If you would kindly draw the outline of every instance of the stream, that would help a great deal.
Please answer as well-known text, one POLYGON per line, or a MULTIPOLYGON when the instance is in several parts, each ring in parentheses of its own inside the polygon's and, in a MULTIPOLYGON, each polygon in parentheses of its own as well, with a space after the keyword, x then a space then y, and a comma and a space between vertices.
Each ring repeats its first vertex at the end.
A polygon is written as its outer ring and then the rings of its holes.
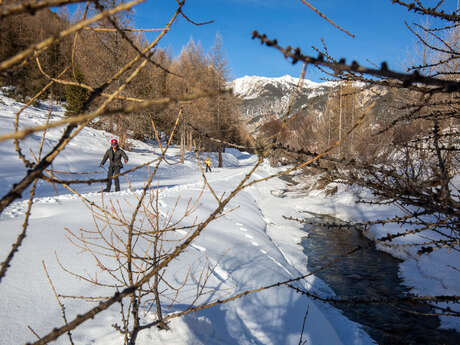
MULTIPOLYGON (((403 296, 410 290, 403 285, 398 275, 399 260, 386 253, 376 250, 373 242, 364 237, 360 232, 353 228, 344 228, 307 225, 304 229, 308 234, 301 243, 308 258, 308 270, 312 271, 320 268, 330 261, 357 246, 363 247, 363 249, 342 260, 333 266, 315 275, 322 280, 340 297, 351 296, 365 297, 403 296)), ((362 325, 364 330, 379 344, 428 344, 432 345, 449 344, 460 344, 460 334, 451 330, 442 330, 438 329, 440 322, 437 316, 427 316, 410 313, 404 310, 415 311, 419 313, 433 313, 432 308, 427 304, 409 304, 398 303, 397 305, 375 304, 333 304, 336 308, 340 309, 346 317, 362 325)), ((338 219, 325 215, 315 215, 312 222, 339 223, 338 219)))

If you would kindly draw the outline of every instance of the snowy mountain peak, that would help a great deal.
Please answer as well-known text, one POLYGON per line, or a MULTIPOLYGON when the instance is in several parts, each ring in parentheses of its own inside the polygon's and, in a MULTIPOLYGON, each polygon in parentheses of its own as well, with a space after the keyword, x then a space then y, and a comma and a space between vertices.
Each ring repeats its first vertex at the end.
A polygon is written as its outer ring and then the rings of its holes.
POLYGON ((285 114, 291 101, 294 101, 291 111, 294 113, 304 108, 312 100, 327 94, 331 89, 337 86, 337 82, 327 82, 319 83, 306 79, 302 80, 289 75, 285 75, 280 77, 275 78, 256 76, 245 76, 234 80, 228 84, 229 88, 233 89, 233 93, 242 100, 240 107, 241 112, 246 121, 250 131, 255 133, 260 125, 268 118, 274 117, 277 118, 285 114), (296 97, 292 99, 294 93, 296 97))
MULTIPOLYGON (((230 84, 235 94, 245 99, 253 99, 259 97, 265 88, 277 88, 284 92, 291 92, 296 88, 299 83, 300 79, 287 75, 275 78, 256 76, 246 76, 233 80, 230 84)), ((306 79, 302 81, 302 89, 312 89, 330 86, 331 82, 317 83, 306 79)))

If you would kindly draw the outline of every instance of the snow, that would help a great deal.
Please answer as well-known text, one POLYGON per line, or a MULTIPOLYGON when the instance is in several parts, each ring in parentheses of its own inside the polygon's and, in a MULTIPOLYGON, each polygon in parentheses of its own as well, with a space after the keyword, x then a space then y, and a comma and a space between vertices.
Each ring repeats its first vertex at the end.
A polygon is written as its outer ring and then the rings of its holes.
MULTIPOLYGON (((281 90, 295 90, 301 79, 286 75, 285 76, 274 78, 255 76, 245 76, 234 80, 229 84, 233 89, 235 95, 239 96, 245 99, 253 99, 258 97, 261 89, 267 84, 271 84, 280 89, 281 90)), ((319 88, 332 87, 336 82, 327 82, 319 83, 306 79, 302 80, 302 88, 312 93, 312 96, 315 95, 314 90, 319 88)), ((284 94, 290 94, 288 91, 284 94)))
MULTIPOLYGON (((313 192, 300 199, 287 195, 281 199, 276 192, 286 188, 286 183, 277 178, 251 186, 239 193, 227 206, 223 215, 211 223, 186 251, 170 263, 164 277, 171 285, 180 285, 189 273, 197 279, 206 267, 211 267, 206 293, 198 298, 196 305, 308 274, 306 259, 299 242, 306 234, 299 223, 286 220, 283 216, 297 217, 300 211, 329 213, 345 220, 370 218, 395 212, 390 209, 368 209, 354 204, 353 193, 340 189, 340 193, 330 199, 313 192)), ((43 270, 43 261, 59 294, 70 296, 111 296, 114 289, 94 286, 64 272, 58 261, 68 270, 87 277, 97 275, 101 282, 110 282, 110 277, 100 270, 91 255, 69 242, 69 231, 78 234, 81 229, 95 230, 95 221, 90 210, 80 199, 62 187, 56 187, 42 181, 38 186, 27 235, 9 270, 0 284, 0 344, 17 344, 35 340, 27 325, 42 336, 62 324, 61 313, 43 270)), ((299 344, 303 318, 308 306, 308 315, 303 338, 310 344, 375 344, 358 323, 350 321, 331 305, 308 299, 283 285, 178 318, 171 319, 168 331, 151 328, 140 333, 137 344, 197 345, 202 344, 299 344)), ((188 152, 184 164, 179 164, 179 149, 172 146, 166 157, 169 164, 161 163, 156 182, 148 195, 153 198, 157 195, 163 219, 171 215, 177 221, 191 200, 196 210, 180 224, 187 225, 205 219, 219 204, 207 188, 203 189, 203 179, 194 154, 188 152)), ((102 178, 106 172, 97 167, 113 135, 86 127, 53 163, 53 169, 60 171, 87 172, 82 178, 102 178)), ((439 261, 423 262, 425 268, 420 268, 417 257, 409 255, 401 270, 401 275, 416 291, 459 294, 460 275, 446 268, 438 269, 442 262, 460 262, 457 254, 439 252, 439 261)), ((85 198, 99 205, 112 205, 127 217, 132 213, 151 168, 147 167, 120 179, 122 191, 101 194, 102 184, 72 185, 85 198)), ((217 168, 217 153, 201 153, 201 160, 209 155, 213 162, 213 172, 206 175, 209 183, 218 196, 227 196, 256 163, 258 157, 232 149, 226 149, 223 158, 224 168, 217 168)), ((122 337, 111 325, 120 321, 119 306, 113 306, 72 332, 76 344, 122 344, 122 337)), ((24 193, 23 199, 15 201, 0 216, 0 260, 4 260, 21 229, 27 204, 28 193, 24 193)), ((11 141, 0 142, 0 192, 3 196, 26 173, 15 151, 11 141)), ((195 298, 196 285, 190 279, 171 305, 169 298, 175 293, 164 286, 163 309, 165 315, 184 310, 195 298)), ((154 159, 160 152, 158 147, 133 140, 126 169, 154 159)), ((12 132, 15 115, 22 105, 0 94, 0 135, 12 132)), ((25 111, 20 120, 21 129, 45 122, 50 106, 31 108, 25 111)), ((64 299, 68 321, 92 308, 95 303, 74 299, 64 299)), ((296 283, 300 287, 333 294, 323 282, 313 275, 296 283)), ((32 160, 31 150, 37 153, 41 135, 30 135, 21 145, 23 153, 32 160)), ((279 170, 264 162, 252 178, 262 178, 279 170)), ((46 152, 55 144, 62 129, 52 129, 45 143, 46 152)), ((183 228, 170 235, 170 247, 188 235, 190 230, 183 228)), ((62 118, 64 109, 53 105, 51 122, 62 118)), ((152 311, 143 310, 143 322, 153 321, 155 316, 152 311)), ((443 325, 460 326, 450 319, 445 319, 443 325)), ((68 344, 67 336, 62 336, 55 343, 68 344)), ((375 229, 377 238, 386 229, 375 229)), ((65 179, 74 175, 58 175, 65 179)))

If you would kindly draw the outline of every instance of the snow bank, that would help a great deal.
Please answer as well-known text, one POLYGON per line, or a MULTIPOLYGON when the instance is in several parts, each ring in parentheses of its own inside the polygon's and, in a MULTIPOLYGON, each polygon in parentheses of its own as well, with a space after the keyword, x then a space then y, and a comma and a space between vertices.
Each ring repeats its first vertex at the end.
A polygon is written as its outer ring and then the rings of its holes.
MULTIPOLYGON (((392 246, 385 245, 385 243, 377 242, 377 248, 405 261, 400 266, 400 275, 405 285, 410 288, 410 292, 422 296, 460 296, 460 272, 457 267, 460 262, 460 255, 459 251, 446 248, 436 250, 432 253, 420 255, 417 254, 418 247, 411 244, 426 242, 426 236, 433 239, 440 238, 440 235, 432 231, 425 231, 421 233, 400 237, 395 239, 391 242, 392 246)), ((361 198, 367 199, 371 197, 370 192, 352 187, 333 184, 329 187, 338 186, 338 191, 335 195, 327 197, 323 190, 312 190, 306 195, 302 195, 302 203, 297 204, 297 210, 302 212, 302 216, 306 216, 303 211, 322 214, 328 214, 344 221, 356 223, 391 218, 397 216, 403 216, 400 209, 395 206, 387 205, 379 205, 357 204, 357 193, 360 193, 361 198)), ((405 230, 407 226, 403 229, 397 224, 374 225, 365 235, 374 241, 389 234, 399 233, 405 230)), ((441 328, 452 329, 460 332, 460 318, 441 316, 441 328)), ((460 305, 440 303, 441 307, 449 307, 460 312, 460 305)), ((302 184, 298 188, 304 188, 302 184)))
MULTIPOLYGON (((226 213, 208 226, 200 237, 168 267, 164 276, 171 284, 180 285, 187 274, 198 277, 205 267, 212 267, 206 291, 195 303, 200 304, 303 275, 307 273, 304 254, 298 243, 303 234, 296 225, 281 217, 295 213, 295 200, 281 203, 270 191, 285 185, 277 179, 245 189, 226 207, 226 213)), ((59 294, 70 296, 110 296, 114 289, 90 284, 65 273, 58 263, 57 257, 66 269, 87 277, 97 275, 101 281, 110 282, 110 276, 102 272, 91 255, 69 243, 67 230, 77 233, 82 229, 95 230, 95 223, 89 208, 65 189, 40 182, 38 188, 27 237, 12 262, 9 271, 0 284, 0 344, 16 344, 34 340, 34 336, 26 329, 28 325, 42 336, 63 323, 56 301, 43 270, 43 260, 59 294)), ((279 287, 172 320, 170 332, 152 328, 141 333, 137 344, 173 344, 178 345, 197 344, 298 344, 305 310, 309 310, 304 336, 310 344, 373 344, 371 340, 356 323, 350 321, 334 308, 305 298, 286 287, 279 287)), ((195 219, 202 220, 217 207, 217 201, 207 188, 197 201, 203 187, 203 180, 194 154, 187 154, 185 164, 179 164, 179 149, 172 147, 158 172, 159 178, 149 196, 158 195, 162 220, 174 211, 173 221, 182 214, 190 199, 197 200, 195 213, 182 224, 188 225, 195 219)), ((86 173, 84 177, 102 178, 106 174, 98 165, 112 137, 111 133, 85 128, 52 165, 54 170, 86 173)), ((96 204, 114 205, 127 216, 132 212, 151 168, 147 167, 121 178, 122 192, 98 194, 103 184, 75 185, 77 191, 96 204)), ((218 196, 227 195, 241 180, 256 162, 258 157, 228 149, 223 155, 224 168, 215 168, 206 177, 218 196)), ((119 306, 113 306, 73 332, 75 344, 122 344, 122 336, 111 326, 120 319, 119 306)), ((5 257, 22 226, 28 193, 24 193, 23 200, 16 200, 0 217, 0 256, 5 257)), ((25 175, 25 170, 10 141, 0 142, 0 192, 4 195, 10 187, 25 175)), ((166 314, 183 310, 194 300, 196 285, 189 281, 171 305, 172 291, 164 285, 163 309, 166 314)), ((130 159, 127 169, 158 157, 160 148, 132 140, 132 150, 127 152, 130 159)), ((12 131, 15 113, 22 105, 0 95, 0 134, 12 131)), ((20 128, 30 127, 46 121, 47 109, 30 108, 20 119, 20 128)), ((64 299, 68 320, 93 307, 95 303, 74 299, 64 299)), ((28 159, 33 159, 32 151, 37 152, 41 136, 33 134, 20 144, 28 159)), ((45 152, 49 151, 56 142, 62 129, 53 129, 45 141, 45 152)), ((172 246, 190 233, 185 229, 169 234, 172 246)), ((312 276, 296 284, 305 288, 321 283, 312 276)), ((266 176, 276 170, 264 164, 253 178, 266 176)), ((52 121, 63 116, 63 109, 53 106, 52 121)), ((155 314, 143 309, 143 323, 153 320, 155 314)), ((217 163, 216 153, 210 153, 214 167, 217 163)), ((64 335, 55 343, 66 344, 67 340, 64 335)))

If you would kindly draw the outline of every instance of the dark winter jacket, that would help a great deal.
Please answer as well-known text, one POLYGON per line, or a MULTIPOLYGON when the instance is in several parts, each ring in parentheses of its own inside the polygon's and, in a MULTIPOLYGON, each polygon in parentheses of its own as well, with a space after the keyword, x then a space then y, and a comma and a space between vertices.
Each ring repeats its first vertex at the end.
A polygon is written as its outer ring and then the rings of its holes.
POLYGON ((100 166, 104 165, 107 159, 109 159, 110 166, 119 166, 121 169, 123 166, 121 160, 122 156, 126 161, 128 161, 128 157, 124 151, 118 147, 117 148, 115 152, 114 152, 112 148, 109 148, 106 152, 102 160, 100 166))

